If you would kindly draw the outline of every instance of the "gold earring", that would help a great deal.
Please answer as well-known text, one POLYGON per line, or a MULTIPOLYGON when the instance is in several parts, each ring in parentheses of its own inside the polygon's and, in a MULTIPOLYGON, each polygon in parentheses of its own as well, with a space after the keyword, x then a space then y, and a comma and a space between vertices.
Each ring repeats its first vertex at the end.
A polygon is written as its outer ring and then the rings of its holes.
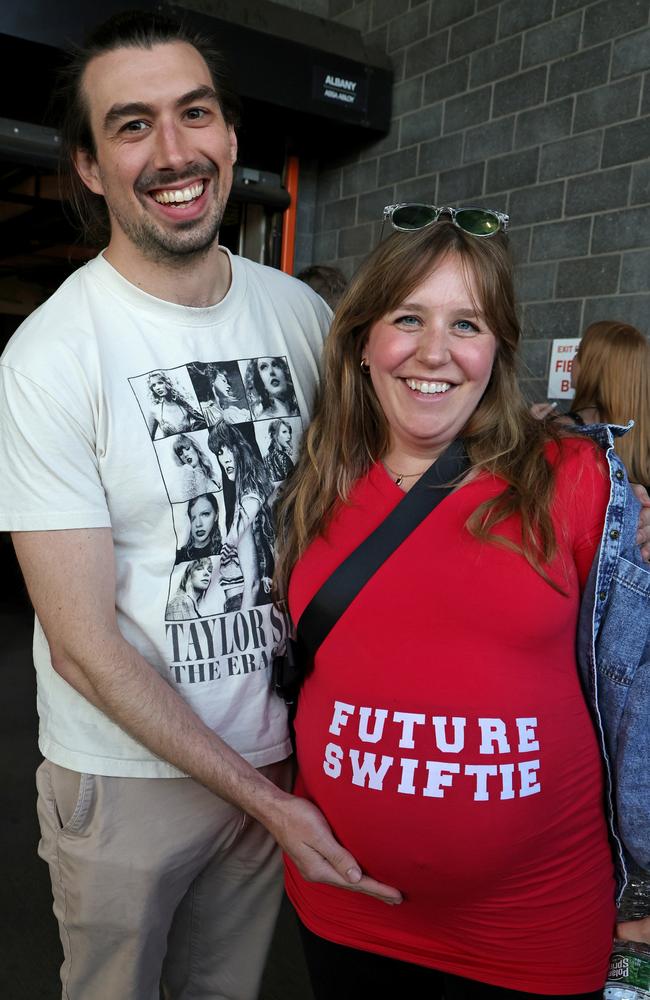
POLYGON ((361 370, 364 375, 368 375, 370 372, 370 367, 368 363, 366 358, 362 358, 360 364, 361 370))

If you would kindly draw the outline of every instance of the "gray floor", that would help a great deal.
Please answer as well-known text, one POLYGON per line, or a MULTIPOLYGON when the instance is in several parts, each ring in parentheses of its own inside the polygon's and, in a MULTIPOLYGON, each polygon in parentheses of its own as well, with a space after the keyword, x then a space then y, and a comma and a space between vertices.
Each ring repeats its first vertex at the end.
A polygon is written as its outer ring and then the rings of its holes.
MULTIPOLYGON (((34 772, 40 760, 37 745, 34 672, 31 657, 31 616, 17 606, 0 606, 0 753, 4 806, 0 832, 0 855, 3 859, 3 876, 0 880, 0 913, 2 917, 0 940, 0 994, 4 1000, 58 1000, 60 993, 58 969, 62 959, 56 923, 52 914, 49 880, 46 867, 37 856, 38 829, 35 814, 34 772)), ((259 1000, 308 1000, 312 999, 293 915, 285 904, 280 914, 259 1000)))

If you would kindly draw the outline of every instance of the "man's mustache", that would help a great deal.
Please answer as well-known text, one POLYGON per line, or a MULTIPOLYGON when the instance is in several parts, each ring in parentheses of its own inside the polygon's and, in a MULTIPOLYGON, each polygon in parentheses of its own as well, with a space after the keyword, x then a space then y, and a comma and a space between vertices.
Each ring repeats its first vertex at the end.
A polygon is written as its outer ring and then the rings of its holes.
POLYGON ((142 194, 152 189, 169 187, 199 177, 214 177, 218 172, 215 164, 209 161, 189 164, 182 172, 168 171, 143 174, 139 177, 135 185, 135 189, 142 194))

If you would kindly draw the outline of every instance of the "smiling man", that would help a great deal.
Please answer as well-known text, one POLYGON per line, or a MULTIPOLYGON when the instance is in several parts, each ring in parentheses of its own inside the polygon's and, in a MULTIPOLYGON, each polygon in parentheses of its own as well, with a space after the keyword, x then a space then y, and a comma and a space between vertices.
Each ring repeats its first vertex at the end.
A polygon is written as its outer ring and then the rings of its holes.
MULTIPOLYGON (((192 44, 180 43, 154 46, 134 60, 134 48, 118 48, 100 54, 88 64, 83 76, 82 93, 86 95, 93 144, 75 149, 75 168, 89 190, 105 198, 112 224, 106 259, 124 273, 141 272, 145 259, 148 265, 143 277, 143 288, 157 282, 160 267, 186 271, 191 260, 199 255, 219 274, 222 296, 230 281, 227 259, 218 246, 217 238, 232 181, 232 170, 237 151, 233 108, 222 107, 204 58, 192 44), (138 92, 146 96, 145 100, 128 100, 134 89, 134 67, 138 63, 138 92)), ((213 304, 215 288, 205 287, 206 264, 198 274, 202 287, 201 304, 213 304)))
MULTIPOLYGON (((289 794, 289 750, 284 704, 269 691, 268 666, 288 627, 265 587, 251 588, 226 497, 232 487, 213 462, 216 479, 181 497, 176 488, 173 448, 181 434, 206 454, 209 430, 201 406, 216 366, 225 363, 237 399, 244 400, 245 370, 259 359, 275 359, 292 394, 293 432, 308 420, 329 311, 309 287, 272 269, 230 255, 217 242, 236 157, 237 106, 218 56, 205 41, 159 15, 126 14, 99 29, 69 71, 65 128, 75 199, 86 224, 109 223, 106 251, 76 272, 16 333, 0 363, 0 528, 10 530, 36 612, 35 655, 43 762, 38 774, 41 855, 49 864, 64 953, 63 990, 68 1000, 157 1000, 161 984, 165 996, 254 1000, 279 901, 279 842, 307 877, 397 900, 400 895, 362 875, 353 857, 337 843, 317 809, 289 794), (210 539, 209 564, 194 582, 195 600, 187 599, 199 537, 210 539), (195 505, 204 519, 187 517, 195 505)), ((268 506, 274 487, 265 471, 242 483, 255 501, 243 535, 270 550, 268 506)), ((251 408, 237 424, 253 469, 264 470, 258 442, 266 442, 266 421, 251 408)))

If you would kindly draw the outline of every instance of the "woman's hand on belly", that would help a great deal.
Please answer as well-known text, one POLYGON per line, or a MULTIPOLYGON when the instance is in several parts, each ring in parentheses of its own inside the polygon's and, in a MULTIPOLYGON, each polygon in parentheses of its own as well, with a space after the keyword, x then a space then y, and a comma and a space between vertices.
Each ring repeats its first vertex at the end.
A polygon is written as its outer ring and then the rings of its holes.
POLYGON ((296 796, 287 796, 273 821, 265 820, 265 824, 282 848, 291 858, 306 881, 323 883, 367 894, 389 904, 402 903, 402 896, 399 890, 379 882, 363 874, 355 858, 335 839, 325 818, 318 808, 307 800, 296 796))

